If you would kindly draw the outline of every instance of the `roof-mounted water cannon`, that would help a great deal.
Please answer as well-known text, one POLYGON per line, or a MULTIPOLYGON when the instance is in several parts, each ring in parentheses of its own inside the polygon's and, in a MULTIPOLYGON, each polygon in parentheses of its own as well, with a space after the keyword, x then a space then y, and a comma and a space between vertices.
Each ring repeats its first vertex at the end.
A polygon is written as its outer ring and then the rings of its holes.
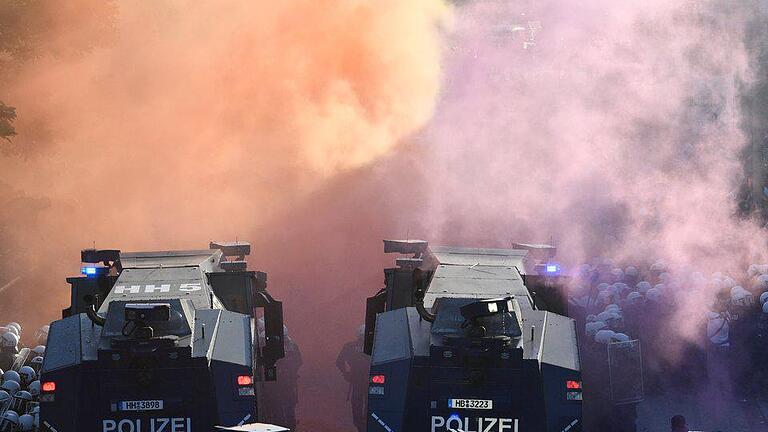
POLYGON ((460 310, 461 315, 470 323, 476 323, 478 319, 491 316, 498 314, 502 314, 514 311, 513 298, 511 297, 507 297, 503 298, 480 300, 461 307, 460 310))
POLYGON ((81 262, 88 263, 99 263, 118 262, 120 259, 120 250, 112 249, 104 250, 94 249, 85 249, 81 250, 81 262))
MULTIPOLYGON (((101 249, 90 248, 81 250, 81 262, 87 264, 97 264, 101 263, 107 270, 103 270, 104 274, 109 274, 109 268, 115 267, 118 273, 123 269, 120 263, 120 250, 110 249, 101 250, 101 249)), ((85 266, 80 269, 82 273, 87 276, 98 276, 102 270, 95 270, 99 267, 85 266)))
POLYGON ((465 321, 461 328, 469 327, 469 337, 484 337, 486 334, 486 328, 478 321, 482 318, 485 318, 500 314, 505 314, 510 312, 514 312, 513 297, 507 297, 503 298, 499 298, 483 300, 479 300, 460 307, 460 312, 465 321))
POLYGON ((149 325, 153 323, 166 322, 170 321, 170 313, 171 307, 169 303, 129 303, 124 306, 124 315, 125 325, 122 331, 124 336, 130 337, 131 336, 138 340, 148 340, 154 338, 154 329, 149 325))
POLYGON ((384 252, 387 253, 414 254, 415 258, 423 254, 428 251, 428 242, 421 240, 384 240, 384 252))
POLYGON ((518 249, 527 250, 529 257, 539 262, 548 261, 552 259, 556 256, 557 250, 555 246, 544 244, 518 243, 513 242, 513 248, 518 249))
POLYGON ((428 242, 421 240, 384 240, 384 252, 389 253, 412 254, 412 257, 402 257, 396 258, 395 262, 398 267, 407 270, 414 270, 423 264, 423 256, 428 250, 428 242))
POLYGON ((217 249, 222 251, 223 256, 228 259, 220 261, 221 268, 226 271, 245 271, 247 268, 247 264, 244 257, 249 255, 251 250, 251 245, 247 242, 241 242, 237 241, 233 242, 216 242, 214 241, 209 243, 209 249, 217 249))

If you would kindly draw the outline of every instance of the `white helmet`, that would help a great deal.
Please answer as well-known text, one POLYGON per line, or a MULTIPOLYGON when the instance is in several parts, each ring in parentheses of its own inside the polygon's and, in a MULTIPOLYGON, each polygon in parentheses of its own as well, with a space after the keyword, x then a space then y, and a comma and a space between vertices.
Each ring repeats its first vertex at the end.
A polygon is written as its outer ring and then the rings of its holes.
POLYGON ((768 273, 768 264, 753 264, 749 266, 748 274, 751 276, 757 276, 768 273))
POLYGON ((615 294, 620 296, 629 291, 629 286, 626 284, 622 282, 618 282, 614 284, 613 284, 611 288, 611 289, 614 293, 615 294))
POLYGON ((768 275, 762 274, 755 279, 754 280, 753 285, 754 287, 764 291, 768 289, 768 275))
POLYGON ((590 265, 586 263, 584 263, 578 266, 578 270, 579 274, 583 276, 588 275, 591 270, 592 269, 590 265))
POLYGON ((743 287, 739 286, 732 286, 734 287, 730 287, 730 291, 729 291, 732 297, 735 293, 740 292, 744 292, 746 291, 743 287))
POLYGON ((654 272, 659 272, 659 273, 663 272, 666 268, 664 263, 660 260, 659 260, 650 266, 650 270, 654 272))
POLYGON ((636 267, 632 266, 627 266, 625 270, 624 271, 625 275, 631 277, 637 277, 639 273, 636 267))
POLYGON ((615 268, 611 270, 612 277, 613 276, 616 281, 620 281, 623 280, 624 276, 624 271, 620 268, 615 268))
POLYGON ((604 310, 606 312, 613 312, 618 314, 621 311, 619 306, 615 304, 610 304, 606 306, 604 310))
POLYGON ((588 314, 586 318, 586 322, 588 323, 596 321, 597 319, 596 315, 592 314, 588 314))
POLYGON ((611 311, 605 311, 598 314, 598 319, 606 323, 610 327, 614 327, 621 319, 621 315, 615 312, 611 311))
POLYGON ((37 330, 35 335, 35 339, 38 343, 43 344, 47 343, 48 333, 49 335, 50 326, 48 325, 44 325, 37 330))
POLYGON ((646 294, 646 298, 651 301, 658 303, 661 301, 661 292, 659 289, 655 288, 651 288, 646 294))
POLYGON ((697 271, 692 273, 691 273, 689 278, 691 282, 692 282, 697 285, 703 285, 705 284, 707 279, 706 278, 703 274, 703 273, 697 271))
POLYGON ((44 357, 45 352, 46 350, 46 346, 44 345, 36 345, 32 350, 36 355, 44 357))
POLYGON ((648 293, 646 292, 652 288, 652 287, 649 282, 645 281, 640 281, 636 286, 637 291, 641 294, 643 294, 648 293))
MULTIPOLYGON (((750 306, 755 303, 752 294, 742 288, 741 290, 737 290, 731 297, 732 301, 735 305, 742 306, 750 306)), ((741 288, 740 286, 735 288, 741 288)))
POLYGON ((719 345, 727 343, 729 340, 729 324, 721 314, 711 311, 707 311, 707 336, 712 343, 719 345))
POLYGON ((728 276, 725 276, 723 279, 723 283, 725 288, 729 289, 735 286, 736 286, 736 281, 732 278, 728 276))
POLYGON ((17 328, 12 326, 6 326, 5 328, 7 329, 7 333, 11 333, 17 336, 18 337, 20 337, 20 334, 17 328))
POLYGON ((6 431, 11 432, 16 431, 19 425, 19 418, 18 414, 14 411, 8 409, 0 418, 0 431, 6 431))
POLYGON ((768 314, 768 302, 764 303, 763 302, 762 309, 763 313, 768 314))
POLYGON ((597 332, 607 328, 607 323, 600 321, 593 321, 595 322, 590 322, 586 324, 585 329, 585 334, 588 336, 593 337, 597 332))
POLYGON ((711 279, 709 282, 709 286, 712 291, 720 291, 724 289, 724 285, 721 279, 711 279))
POLYGON ((31 361, 31 363, 30 363, 32 367, 38 374, 42 367, 42 365, 44 360, 42 356, 35 356, 31 361))
POLYGON ((20 384, 18 382, 8 380, 10 381, 5 381, 1 386, 0 384, 0 389, 5 390, 9 395, 14 396, 21 388, 20 384))
POLYGON ((601 292, 597 295, 597 300, 596 298, 597 305, 608 305, 612 303, 612 300, 613 294, 608 290, 601 292))
POLYGON ((630 337, 627 335, 623 333, 615 333, 613 336, 613 340, 617 342, 626 342, 630 341, 630 337))
POLYGON ((35 398, 39 397, 39 396, 41 392, 41 382, 38 380, 34 380, 29 384, 28 389, 31 395, 35 398))
POLYGON ((633 291, 628 294, 626 299, 629 304, 634 304, 638 303, 642 300, 642 296, 639 292, 635 291, 633 291))
POLYGON ((768 291, 766 291, 762 293, 759 298, 761 304, 765 304, 768 300, 768 291))
POLYGON ((17 348, 19 341, 19 337, 15 334, 10 331, 0 336, 0 347, 5 348, 10 348, 14 349, 17 348))
POLYGON ((6 327, 12 327, 16 329, 17 330, 17 334, 20 335, 22 331, 22 327, 16 322, 11 322, 7 324, 6 327))
POLYGON ((603 344, 607 344, 611 342, 615 334, 612 330, 608 330, 604 329, 605 330, 599 330, 595 335, 595 342, 603 344))
POLYGON ((21 383, 21 378, 18 372, 17 372, 13 370, 8 370, 3 373, 2 377, 2 381, 3 383, 7 381, 14 381, 18 383, 21 383))
POLYGON ((30 432, 34 431, 35 426, 34 425, 34 417, 29 414, 24 414, 19 417, 19 432, 30 432))
POLYGON ((13 395, 12 409, 17 412, 26 412, 27 405, 33 400, 32 396, 29 392, 24 390, 20 390, 13 395))
POLYGON ((600 294, 608 289, 609 289, 610 285, 607 283, 604 282, 597 285, 597 290, 600 294))
POLYGON ((30 416, 31 414, 34 418, 34 427, 35 429, 39 429, 39 405, 34 405, 30 411, 30 416))
POLYGON ((32 367, 28 366, 24 366, 19 369, 19 374, 21 378, 21 383, 24 387, 28 385, 36 379, 36 372, 32 367))

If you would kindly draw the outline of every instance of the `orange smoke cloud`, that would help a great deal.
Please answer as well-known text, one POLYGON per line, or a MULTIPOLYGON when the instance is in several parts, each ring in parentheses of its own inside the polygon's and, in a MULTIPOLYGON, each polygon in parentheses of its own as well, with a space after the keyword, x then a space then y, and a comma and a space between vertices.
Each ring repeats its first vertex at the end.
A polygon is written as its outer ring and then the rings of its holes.
MULTIPOLYGON (((301 205, 308 199, 322 207, 330 200, 315 198, 318 191, 341 175, 368 165, 390 152, 399 141, 430 119, 439 88, 442 29, 450 11, 442 0, 295 0, 264 2, 241 0, 195 3, 173 1, 145 2, 74 0, 40 5, 30 1, 30 10, 19 10, 14 29, 28 31, 29 48, 16 58, 0 51, 1 100, 17 108, 16 136, 10 153, 0 156, 0 192, 47 199, 4 209, 2 240, 10 235, 21 248, 10 255, 26 269, 24 277, 0 306, 0 319, 12 317, 31 327, 56 318, 69 299, 64 277, 77 269, 78 249, 91 246, 138 250, 205 247, 210 239, 240 239, 254 242, 254 267, 270 272, 271 288, 279 298, 292 298, 276 264, 283 264, 283 277, 291 270, 284 260, 263 260, 270 248, 285 258, 307 244, 279 247, 280 233, 296 229, 279 216, 293 208, 314 211, 301 205)), ((1 4, 0 21, 17 12, 11 4, 1 4)), ((294 304, 286 303, 288 325, 301 319, 290 316, 294 304)), ((301 345, 307 338, 293 327, 294 335, 301 345)), ((304 352, 307 365, 315 363, 312 353, 304 352)), ((311 289, 303 283, 296 290, 311 289)))
MULTIPOLYGON (((18 108, 18 146, 25 146, 25 137, 35 137, 42 116, 51 142, 43 142, 52 159, 31 158, 23 163, 9 157, 2 161, 6 182, 29 193, 46 195, 69 205, 66 232, 76 231, 75 237, 128 247, 189 246, 211 237, 232 237, 254 226, 336 173, 367 164, 388 152, 399 139, 424 123, 430 116, 439 85, 440 25, 448 12, 441 1, 302 1, 272 2, 229 1, 202 4, 118 2, 112 31, 104 33, 107 40, 76 56, 44 56, 27 62, 1 97, 18 108)), ((63 6, 52 14, 59 22, 89 14, 87 10, 63 6)), ((64 26, 61 38, 78 41, 76 29, 64 26)), ((61 211, 49 213, 48 226, 60 223, 61 211)))

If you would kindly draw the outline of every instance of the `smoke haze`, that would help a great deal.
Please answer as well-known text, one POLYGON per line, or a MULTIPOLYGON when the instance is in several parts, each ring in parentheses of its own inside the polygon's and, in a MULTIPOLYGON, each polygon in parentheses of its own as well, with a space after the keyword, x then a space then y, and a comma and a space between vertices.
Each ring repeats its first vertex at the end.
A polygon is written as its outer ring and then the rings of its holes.
MULTIPOLYGON (((333 367, 336 352, 363 320, 364 299, 381 286, 382 237, 420 237, 436 243, 508 247, 512 241, 557 242, 563 260, 573 263, 598 255, 642 261, 658 259, 702 269, 742 271, 747 263, 763 258, 764 234, 753 222, 736 219, 734 195, 740 181, 744 145, 742 93, 760 79, 744 41, 746 17, 755 17, 756 6, 749 3, 648 1, 634 4, 604 0, 516 2, 476 1, 450 7, 437 0, 226 2, 123 2, 94 10, 88 0, 48 5, 39 11, 32 40, 44 47, 2 62, 0 100, 17 108, 16 137, 0 161, 3 186, 2 240, 19 248, 3 256, 7 269, 36 269, 19 284, 36 302, 36 311, 25 319, 35 325, 55 317, 68 299, 63 277, 77 269, 78 250, 92 245, 130 250, 204 247, 209 239, 242 239, 254 242, 252 266, 269 273, 271 290, 286 302, 286 321, 304 354, 300 411, 303 427, 329 431, 350 428, 343 381, 333 367)), ((707 295, 688 303, 681 317, 699 317, 707 295)), ((14 297, 0 306, 2 317, 16 314, 25 297, 14 297)), ((681 334, 692 335, 696 322, 681 318, 681 334)))

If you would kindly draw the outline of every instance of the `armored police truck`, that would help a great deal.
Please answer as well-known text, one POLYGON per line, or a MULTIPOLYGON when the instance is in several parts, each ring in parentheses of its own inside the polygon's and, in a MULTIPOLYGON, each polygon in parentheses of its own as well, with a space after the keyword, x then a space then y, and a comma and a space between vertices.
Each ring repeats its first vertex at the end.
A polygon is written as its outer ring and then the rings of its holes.
POLYGON ((366 318, 366 352, 372 355, 368 393, 368 431, 442 432, 447 431, 478 432, 573 432, 581 430, 581 376, 574 321, 553 311, 564 313, 558 264, 551 262, 555 249, 545 245, 516 244, 514 249, 476 249, 449 247, 429 247, 425 241, 385 241, 385 251, 413 255, 397 259, 397 267, 385 270, 386 287, 368 300, 366 318))
POLYGON ((244 259, 250 252, 250 244, 241 243, 210 243, 210 249, 202 250, 125 253, 118 250, 82 250, 82 276, 66 279, 71 285, 71 306, 63 311, 63 319, 51 323, 46 356, 42 366, 41 430, 55 432, 209 432, 220 426, 231 427, 261 420, 260 399, 270 396, 260 393, 261 382, 276 379, 275 364, 284 355, 282 305, 266 291, 266 274, 248 270, 244 259), (254 319, 264 314, 265 337, 261 347, 254 319))

